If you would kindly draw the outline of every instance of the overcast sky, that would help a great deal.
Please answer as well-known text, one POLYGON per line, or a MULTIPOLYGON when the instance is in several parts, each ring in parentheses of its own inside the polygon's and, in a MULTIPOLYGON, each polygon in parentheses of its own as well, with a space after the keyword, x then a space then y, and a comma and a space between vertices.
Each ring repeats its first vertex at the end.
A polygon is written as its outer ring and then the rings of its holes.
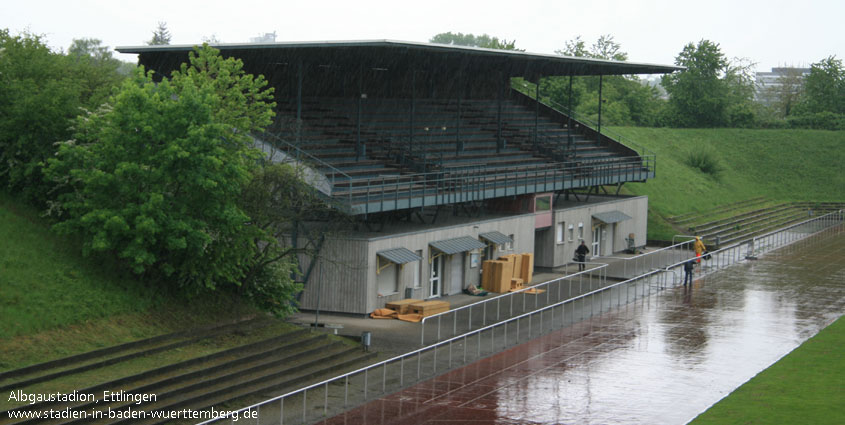
MULTIPOLYGON (((841 28, 845 14, 845 0, 764 1, 758 0, 717 0, 688 2, 683 0, 625 1, 578 0, 450 1, 433 0, 412 2, 398 0, 384 1, 289 0, 205 1, 181 0, 160 1, 86 0, 0 0, 0 28, 7 28, 14 33, 26 30, 45 36, 50 47, 66 50, 74 38, 97 38, 110 47, 144 45, 159 22, 166 22, 172 36, 171 44, 195 44, 212 35, 224 43, 246 42, 262 33, 276 31, 276 41, 360 40, 387 39, 405 41, 428 41, 433 35, 447 31, 489 35, 516 41, 516 46, 529 52, 552 53, 579 35, 590 45, 602 34, 611 34, 633 62, 671 64, 686 43, 707 39, 719 43, 727 58, 747 58, 762 71, 777 66, 805 66, 831 55, 845 60, 845 31, 841 28)), ((118 55, 121 59, 135 62, 135 55, 118 55)))

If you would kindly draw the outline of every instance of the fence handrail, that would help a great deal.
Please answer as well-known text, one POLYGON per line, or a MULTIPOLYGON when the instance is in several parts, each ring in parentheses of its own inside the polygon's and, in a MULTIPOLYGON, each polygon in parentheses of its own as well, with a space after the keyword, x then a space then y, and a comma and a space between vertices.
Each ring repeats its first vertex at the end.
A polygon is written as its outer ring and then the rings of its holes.
MULTIPOLYGON (((407 358, 419 355, 425 352, 462 339, 466 340, 472 336, 497 327, 504 326, 519 320, 568 303, 572 303, 585 298, 655 275, 668 272, 689 260, 685 260, 666 267, 650 271, 629 279, 575 296, 538 309, 523 313, 517 316, 485 326, 409 352, 330 378, 242 408, 228 412, 226 416, 213 418, 199 423, 199 425, 208 424, 241 412, 248 411, 279 400, 323 386, 360 373, 386 366, 391 363, 400 362, 407 358)), ((792 225, 769 233, 760 237, 767 237, 814 221, 818 221, 834 215, 838 216, 840 222, 844 220, 843 210, 839 210, 792 225)), ((739 248, 748 242, 741 242, 712 252, 714 255, 724 251, 739 248)), ((573 275, 567 275, 548 282, 557 282, 567 279, 573 275)), ((808 235, 819 233, 815 232, 808 235)))
MULTIPOLYGON (((582 125, 598 132, 598 125, 589 118, 579 113, 564 106, 550 98, 540 99, 536 98, 533 94, 520 90, 527 88, 527 82, 523 82, 522 86, 512 83, 512 87, 524 95, 563 114, 570 116, 575 121, 582 125)), ((653 151, 631 140, 612 130, 607 129, 603 129, 601 134, 609 135, 618 142, 635 150, 640 150, 645 155, 654 155, 653 151)))
POLYGON ((513 296, 532 289, 537 289, 562 279, 573 278, 580 275, 592 273, 597 270, 602 270, 610 266, 606 263, 590 262, 579 263, 577 264, 594 265, 598 265, 597 267, 587 270, 585 270, 535 285, 525 287, 519 290, 505 293, 474 303, 459 307, 443 312, 423 317, 420 323, 421 327, 421 338, 424 344, 424 328, 425 322, 429 319, 438 318, 447 315, 451 313, 455 314, 459 311, 476 307, 498 300, 513 296))
POLYGON ((653 255, 659 252, 676 248, 680 247, 683 245, 688 244, 692 241, 686 241, 675 244, 661 248, 645 253, 639 254, 629 257, 624 257, 608 256, 600 257, 603 258, 611 259, 628 260, 633 260, 648 256, 653 255))

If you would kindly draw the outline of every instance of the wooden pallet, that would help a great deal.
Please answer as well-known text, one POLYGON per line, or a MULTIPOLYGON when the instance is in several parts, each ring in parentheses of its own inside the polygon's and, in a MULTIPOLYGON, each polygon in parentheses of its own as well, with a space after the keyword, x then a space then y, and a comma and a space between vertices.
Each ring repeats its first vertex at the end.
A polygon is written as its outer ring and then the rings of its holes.
POLYGON ((450 310, 450 304, 445 301, 426 301, 422 302, 411 304, 409 308, 411 313, 420 315, 425 317, 444 312, 450 310))

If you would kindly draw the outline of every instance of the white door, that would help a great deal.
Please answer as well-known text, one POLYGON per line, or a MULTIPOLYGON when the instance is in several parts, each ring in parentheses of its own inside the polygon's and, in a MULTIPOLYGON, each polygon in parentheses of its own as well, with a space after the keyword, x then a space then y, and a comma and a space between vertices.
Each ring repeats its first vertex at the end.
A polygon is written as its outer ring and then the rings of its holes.
POLYGON ((464 262, 465 256, 462 252, 451 256, 451 262, 450 279, 451 283, 450 288, 449 295, 452 295, 461 293, 463 289, 464 279, 464 262))
POLYGON ((433 258, 430 264, 430 297, 433 298, 440 297, 441 293, 442 275, 442 255, 438 255, 437 257, 433 258))
POLYGON ((593 228, 593 239, 591 251, 592 257, 590 258, 595 258, 600 256, 602 226, 598 225, 593 228))

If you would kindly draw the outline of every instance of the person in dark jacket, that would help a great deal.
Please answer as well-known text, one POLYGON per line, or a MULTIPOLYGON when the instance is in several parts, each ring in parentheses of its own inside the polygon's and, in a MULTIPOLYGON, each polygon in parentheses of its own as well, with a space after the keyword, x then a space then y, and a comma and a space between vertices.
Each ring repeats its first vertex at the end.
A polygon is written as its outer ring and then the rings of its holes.
POLYGON ((693 273, 696 262, 696 258, 693 258, 685 262, 683 266, 685 274, 684 281, 683 285, 686 286, 689 282, 690 286, 693 282, 693 273))
POLYGON ((577 260, 579 264, 579 271, 585 270, 585 266, 586 254, 590 252, 586 245, 583 239, 578 247, 575 252, 577 260))

